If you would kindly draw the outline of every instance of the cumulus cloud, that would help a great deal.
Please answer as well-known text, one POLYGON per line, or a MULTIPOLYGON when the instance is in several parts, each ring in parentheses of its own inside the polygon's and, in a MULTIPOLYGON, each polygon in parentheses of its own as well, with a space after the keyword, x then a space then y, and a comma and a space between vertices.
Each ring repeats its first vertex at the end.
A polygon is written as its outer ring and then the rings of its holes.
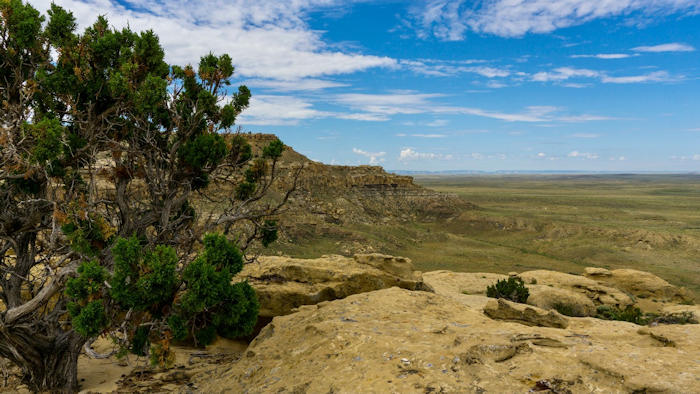
POLYGON ((353 153, 369 158, 369 164, 374 165, 378 164, 382 162, 386 160, 383 158, 386 154, 386 152, 370 152, 362 150, 357 148, 353 148, 353 153))
POLYGON ((641 46, 633 48, 632 50, 638 52, 649 52, 653 53, 668 52, 691 52, 696 50, 695 48, 687 44, 679 43, 666 43, 668 44, 663 44, 651 46, 641 46))
MULTIPOLYGON (((106 15, 112 25, 119 27, 128 26, 153 29, 159 36, 162 44, 166 50, 166 61, 175 64, 197 64, 200 56, 210 50, 217 54, 230 53, 239 73, 246 77, 269 78, 282 81, 349 73, 376 67, 389 67, 397 65, 392 58, 351 53, 329 48, 323 41, 320 32, 311 29, 303 19, 307 12, 333 6, 340 6, 344 3, 339 0, 293 0, 286 2, 267 0, 215 0, 199 2, 195 5, 185 0, 61 0, 60 5, 74 12, 81 29, 92 24, 97 15, 106 15)), ((32 5, 45 12, 50 6, 52 0, 33 0, 32 5)))
POLYGON ((631 19, 639 16, 656 18, 676 14, 690 15, 700 13, 700 4, 695 0, 625 0, 603 1, 579 0, 489 0, 474 3, 466 0, 430 0, 421 6, 415 8, 413 14, 419 38, 431 35, 444 40, 461 40, 469 30, 481 33, 486 33, 504 37, 518 37, 530 33, 548 33, 558 29, 582 24, 597 19, 621 16, 631 19))

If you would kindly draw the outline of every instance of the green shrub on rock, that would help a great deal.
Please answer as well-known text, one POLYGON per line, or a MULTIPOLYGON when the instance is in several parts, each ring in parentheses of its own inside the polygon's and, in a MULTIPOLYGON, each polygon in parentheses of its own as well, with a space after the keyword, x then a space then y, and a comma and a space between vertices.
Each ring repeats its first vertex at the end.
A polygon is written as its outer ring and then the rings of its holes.
POLYGON ((503 298, 510 301, 521 303, 525 303, 529 295, 529 291, 520 277, 511 277, 506 280, 499 280, 493 285, 487 287, 487 296, 493 298, 503 298))

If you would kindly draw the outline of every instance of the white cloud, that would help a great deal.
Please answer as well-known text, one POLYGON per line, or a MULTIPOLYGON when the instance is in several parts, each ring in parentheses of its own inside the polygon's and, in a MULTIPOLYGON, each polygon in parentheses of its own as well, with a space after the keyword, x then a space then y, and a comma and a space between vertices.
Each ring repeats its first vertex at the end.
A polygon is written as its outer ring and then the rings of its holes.
POLYGON ((417 160, 432 160, 437 159, 446 160, 450 160, 454 157, 451 155, 447 155, 432 153, 424 153, 415 151, 413 148, 405 148, 400 151, 399 158, 400 161, 417 160))
POLYGON ((386 152, 370 152, 362 150, 357 148, 353 148, 353 153, 369 158, 369 164, 375 165, 380 163, 381 162, 385 161, 386 160, 382 157, 386 155, 386 152))
POLYGON ((487 78, 503 78, 511 75, 511 71, 505 68, 501 68, 489 66, 474 66, 469 64, 484 62, 480 60, 452 61, 447 61, 424 59, 426 60, 402 60, 398 63, 407 69, 419 74, 430 76, 445 77, 454 76, 458 74, 467 73, 477 74, 487 78))
POLYGON ((621 59, 628 58, 633 56, 637 56, 638 55, 634 55, 619 53, 612 53, 608 54, 604 54, 582 55, 573 55, 569 57, 574 58, 595 58, 608 60, 615 59, 621 59))
MULTIPOLYGON (((106 15, 113 26, 122 27, 129 25, 138 29, 154 29, 166 51, 166 60, 170 63, 183 65, 188 63, 197 64, 200 57, 210 51, 216 54, 230 53, 239 74, 246 77, 269 78, 280 80, 298 80, 303 78, 356 72, 370 68, 396 66, 396 61, 390 58, 352 53, 331 49, 324 43, 320 32, 311 29, 303 19, 307 12, 321 8, 343 5, 341 0, 293 0, 286 2, 267 0, 221 0, 192 3, 186 0, 130 0, 127 7, 115 0, 62 0, 60 5, 74 12, 81 29, 92 24, 98 15, 106 15)), ((51 0, 35 0, 31 3, 43 12, 50 7, 51 0)))
POLYGON ((660 53, 661 52, 691 52, 696 50, 694 47, 687 44, 679 43, 666 43, 668 44, 663 44, 651 46, 641 46, 632 48, 633 51, 642 52, 660 53))
POLYGON ((252 79, 243 82, 250 87, 260 87, 278 91, 312 91, 330 88, 345 87, 349 85, 341 83, 326 80, 310 78, 304 78, 297 80, 286 80, 264 79, 252 79))
MULTIPOLYGON (((538 82, 563 82, 572 79, 581 79, 583 78, 596 79, 603 83, 622 84, 636 83, 659 82, 671 81, 681 79, 683 77, 672 77, 667 71, 657 71, 641 75, 623 76, 611 76, 604 72, 587 69, 582 69, 567 67, 560 67, 551 71, 539 72, 532 75, 531 80, 538 82)), ((588 85, 573 83, 565 83, 563 86, 578 88, 586 87, 588 85)))
POLYGON ((291 96, 278 96, 258 95, 252 97, 250 101, 250 107, 242 113, 238 121, 241 125, 295 125, 301 120, 325 117, 332 115, 326 112, 315 110, 313 104, 303 99, 291 96))
POLYGON ((345 114, 336 114, 335 117, 341 119, 362 121, 366 121, 381 122, 390 120, 389 116, 381 114, 365 113, 347 113, 345 114))
POLYGON ((537 155, 537 157, 542 158, 546 157, 547 155, 545 153, 541 152, 540 151, 537 155))
POLYGON ((424 6, 418 7, 413 11, 419 37, 431 35, 444 40, 462 40, 469 29, 479 33, 487 33, 505 37, 516 37, 531 33, 547 33, 558 29, 582 24, 596 19, 620 16, 633 19, 640 16, 657 18, 678 13, 693 14, 700 12, 700 4, 695 0, 607 0, 603 1, 581 0, 490 0, 479 2, 473 2, 465 0, 429 0, 424 6))
POLYGON ((538 72, 532 76, 532 80, 540 82, 561 81, 567 80, 571 78, 592 78, 597 77, 601 74, 597 71, 586 69, 579 69, 568 67, 559 67, 550 72, 538 72))
POLYGON ((593 133, 592 133, 576 133, 571 135, 573 136, 571 137, 580 138, 586 138, 588 139, 597 138, 601 135, 593 133))
POLYGON ((398 91, 398 92, 387 94, 364 94, 358 93, 342 94, 335 97, 335 101, 340 104, 346 105, 352 108, 361 110, 365 112, 384 115, 407 114, 415 114, 427 112, 427 108, 430 104, 429 99, 443 96, 440 94, 423 94, 407 91, 398 91))
POLYGON ((412 137, 425 138, 433 139, 438 138, 443 138, 448 137, 444 134, 411 134, 412 137))
POLYGON ((445 126, 449 123, 447 120, 443 119, 436 119, 426 124, 427 126, 432 127, 440 127, 445 126))
POLYGON ((577 158, 581 158, 591 160, 600 158, 598 154, 585 152, 580 152, 576 150, 574 150, 567 155, 568 157, 577 158))
POLYGON ((612 77, 610 76, 604 76, 600 79, 603 83, 624 84, 636 83, 655 82, 659 82, 670 81, 674 79, 665 71, 657 71, 646 74, 633 76, 612 77))

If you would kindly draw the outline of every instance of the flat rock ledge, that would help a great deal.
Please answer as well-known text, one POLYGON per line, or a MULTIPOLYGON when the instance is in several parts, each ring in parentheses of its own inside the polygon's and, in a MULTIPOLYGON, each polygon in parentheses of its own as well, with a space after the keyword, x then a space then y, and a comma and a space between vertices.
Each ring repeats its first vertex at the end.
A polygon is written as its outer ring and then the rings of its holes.
POLYGON ((352 258, 336 255, 324 256, 317 259, 296 259, 287 257, 269 256, 260 257, 258 262, 246 265, 237 280, 247 280, 256 290, 261 306, 259 315, 262 319, 289 314, 299 307, 342 298, 355 294, 388 288, 395 286, 409 290, 433 291, 431 287, 424 283, 420 272, 414 270, 410 259, 379 254, 358 254, 352 258))
POLYGON ((240 360, 200 372, 193 381, 199 391, 210 393, 435 393, 494 392, 523 393, 527 392, 578 393, 604 392, 619 393, 639 392, 684 393, 698 392, 700 385, 700 325, 641 327, 630 323, 598 320, 593 318, 571 318, 566 328, 539 327, 488 318, 482 310, 470 307, 454 297, 393 287, 299 308, 298 312, 274 318, 251 343, 240 360))

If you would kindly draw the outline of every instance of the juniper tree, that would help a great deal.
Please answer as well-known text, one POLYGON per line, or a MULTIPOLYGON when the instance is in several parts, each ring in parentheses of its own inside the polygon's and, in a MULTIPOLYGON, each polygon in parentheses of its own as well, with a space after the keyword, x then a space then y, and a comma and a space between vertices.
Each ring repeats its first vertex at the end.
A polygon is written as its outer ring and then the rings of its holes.
POLYGON ((229 55, 204 55, 196 67, 167 65, 157 36, 151 31, 140 32, 111 28, 104 16, 79 34, 72 13, 52 4, 47 17, 20 0, 0 0, 0 355, 20 367, 25 381, 33 390, 77 390, 77 358, 83 347, 100 335, 111 335, 121 350, 149 356, 156 362, 168 364, 170 341, 191 338, 197 345, 206 345, 218 335, 233 337, 248 334, 256 321, 258 305, 253 289, 245 282, 231 282, 246 261, 245 248, 258 239, 266 246, 277 237, 273 216, 289 196, 290 190, 276 203, 265 202, 264 196, 275 180, 276 164, 285 146, 277 139, 256 156, 242 135, 232 132, 236 118, 248 105, 251 94, 245 86, 231 87, 234 68, 229 55))

